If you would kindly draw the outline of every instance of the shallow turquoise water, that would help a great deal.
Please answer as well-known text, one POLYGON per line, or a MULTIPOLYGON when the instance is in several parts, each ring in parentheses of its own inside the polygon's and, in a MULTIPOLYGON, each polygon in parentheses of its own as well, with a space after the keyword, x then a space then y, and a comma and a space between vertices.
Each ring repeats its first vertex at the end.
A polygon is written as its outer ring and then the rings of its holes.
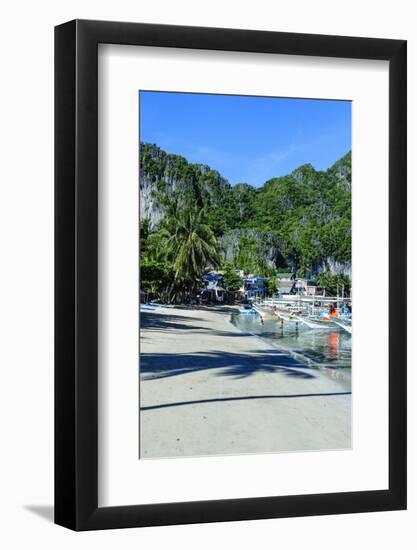
POLYGON ((303 324, 297 329, 294 323, 281 325, 280 321, 266 319, 262 325, 258 315, 237 315, 232 315, 231 322, 243 331, 255 334, 267 340, 301 360, 312 365, 334 369, 351 369, 351 335, 342 330, 334 329, 310 329, 303 324))

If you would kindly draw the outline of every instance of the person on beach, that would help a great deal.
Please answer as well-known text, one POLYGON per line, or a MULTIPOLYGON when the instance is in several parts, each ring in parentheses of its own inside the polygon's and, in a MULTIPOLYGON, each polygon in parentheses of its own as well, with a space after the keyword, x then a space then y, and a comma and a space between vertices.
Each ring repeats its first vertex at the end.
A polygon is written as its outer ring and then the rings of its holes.
POLYGON ((338 314, 336 308, 337 304, 335 303, 334 303, 329 306, 329 312, 330 316, 337 317, 338 317, 338 314))

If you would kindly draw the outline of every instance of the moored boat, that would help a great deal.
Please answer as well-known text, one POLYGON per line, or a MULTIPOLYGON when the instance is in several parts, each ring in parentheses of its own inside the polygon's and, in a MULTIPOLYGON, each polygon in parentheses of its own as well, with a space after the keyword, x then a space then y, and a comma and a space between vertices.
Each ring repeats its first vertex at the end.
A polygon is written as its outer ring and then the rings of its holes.
POLYGON ((295 315, 292 311, 280 308, 275 308, 274 313, 281 321, 288 322, 298 322, 297 315, 295 315))
POLYGON ((351 321, 347 319, 337 318, 333 318, 332 321, 333 323, 344 330, 350 334, 352 334, 352 326, 351 321))
POLYGON ((257 304, 253 304, 253 309, 259 314, 262 319, 272 319, 276 318, 274 310, 270 308, 260 306, 257 304))
POLYGON ((239 314, 248 315, 255 315, 259 313, 250 305, 244 305, 239 308, 239 314))
POLYGON ((300 322, 304 324, 310 328, 317 329, 328 329, 334 327, 330 319, 319 317, 321 316, 305 315, 305 316, 301 315, 296 317, 300 322))

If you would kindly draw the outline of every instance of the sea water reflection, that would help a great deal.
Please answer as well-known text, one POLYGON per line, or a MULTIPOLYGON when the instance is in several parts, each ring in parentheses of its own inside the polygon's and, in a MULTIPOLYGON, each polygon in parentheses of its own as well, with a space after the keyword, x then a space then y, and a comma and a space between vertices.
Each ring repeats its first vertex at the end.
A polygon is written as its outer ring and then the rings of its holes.
POLYGON ((236 314, 232 316, 231 322, 242 331, 251 333, 269 341, 278 347, 310 365, 339 370, 343 368, 345 375, 349 375, 351 366, 351 335, 345 331, 337 329, 311 329, 301 324, 297 328, 294 323, 282 323, 278 320, 265 319, 262 325, 259 316, 255 315, 236 314))

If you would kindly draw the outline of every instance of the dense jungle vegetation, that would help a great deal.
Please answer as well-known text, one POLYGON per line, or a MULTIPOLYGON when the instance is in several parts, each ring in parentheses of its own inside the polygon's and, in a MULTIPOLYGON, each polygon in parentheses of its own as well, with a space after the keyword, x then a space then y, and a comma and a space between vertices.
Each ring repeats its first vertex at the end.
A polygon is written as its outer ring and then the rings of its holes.
POLYGON ((140 170, 141 200, 152 201, 153 209, 141 224, 141 272, 143 284, 157 293, 182 288, 184 292, 193 292, 197 281, 207 267, 222 267, 233 280, 233 269, 241 269, 246 273, 273 278, 281 271, 296 272, 298 276, 326 277, 330 287, 339 277, 343 284, 349 285, 349 278, 343 275, 331 275, 328 263, 349 264, 351 260, 351 153, 349 152, 326 171, 317 171, 309 164, 301 166, 288 175, 271 179, 256 188, 245 182, 232 186, 216 171, 207 166, 189 163, 185 158, 163 152, 156 145, 141 143, 140 170), (155 212, 159 212, 157 224, 153 218, 155 212))

